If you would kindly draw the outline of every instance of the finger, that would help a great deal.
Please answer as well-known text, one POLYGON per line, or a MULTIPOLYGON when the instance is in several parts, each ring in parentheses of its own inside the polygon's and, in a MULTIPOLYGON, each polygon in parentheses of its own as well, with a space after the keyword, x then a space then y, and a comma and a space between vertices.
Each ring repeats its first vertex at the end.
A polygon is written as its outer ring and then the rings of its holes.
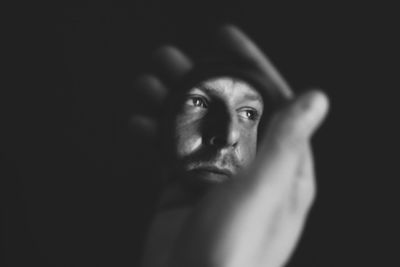
POLYGON ((142 140, 146 142, 153 142, 156 138, 158 129, 157 128, 157 124, 155 119, 151 117, 143 115, 135 115, 130 118, 129 122, 129 126, 130 130, 133 134, 139 136, 141 141, 142 140))
POLYGON ((268 177, 268 179, 260 178, 259 183, 269 183, 269 187, 275 184, 277 193, 279 188, 285 191, 292 186, 294 177, 296 177, 299 159, 303 156, 304 150, 308 143, 312 135, 322 122, 328 111, 328 100, 325 94, 319 91, 311 91, 302 95, 293 101, 283 110, 277 113, 272 120, 271 124, 260 150, 259 155, 259 162, 256 163, 256 170, 263 174, 263 177, 268 177))
POLYGON ((308 211, 312 204, 315 197, 316 191, 315 179, 314 170, 314 166, 312 154, 311 147, 308 142, 304 147, 302 154, 299 158, 298 165, 297 173, 294 181, 293 186, 289 195, 289 210, 294 213, 303 215, 304 213, 308 211))
POLYGON ((168 93, 168 89, 160 79, 154 75, 150 74, 144 74, 137 77, 134 82, 133 86, 138 98, 140 98, 138 102, 142 107, 141 109, 147 114, 154 114, 160 110, 165 100, 168 93))
POLYGON ((176 83, 193 68, 193 64, 189 57, 187 56, 181 51, 177 48, 173 46, 168 45, 159 48, 154 52, 153 57, 153 61, 155 68, 160 74, 168 83, 170 82, 174 84, 176 83))
POLYGON ((308 211, 314 201, 317 192, 314 165, 314 161, 312 152, 310 144, 308 144, 303 159, 302 165, 302 169, 299 176, 299 185, 298 189, 299 199, 300 206, 303 210, 308 211))
POLYGON ((267 133, 266 142, 280 147, 292 151, 294 147, 299 147, 304 145, 304 142, 308 140, 316 130, 320 124, 321 124, 327 113, 329 104, 327 96, 321 91, 314 90, 305 93, 290 103, 273 117, 271 121, 270 128, 267 133))
POLYGON ((267 88, 271 90, 271 93, 288 99, 292 97, 293 93, 288 84, 266 56, 243 32, 233 25, 225 25, 220 28, 219 35, 222 45, 245 61, 250 63, 256 67, 265 77, 268 84, 267 88))

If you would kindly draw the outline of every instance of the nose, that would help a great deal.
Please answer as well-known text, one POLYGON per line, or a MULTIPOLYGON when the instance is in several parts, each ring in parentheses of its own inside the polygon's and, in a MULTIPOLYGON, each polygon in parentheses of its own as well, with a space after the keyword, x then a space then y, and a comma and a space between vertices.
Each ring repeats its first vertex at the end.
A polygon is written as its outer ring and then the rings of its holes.
POLYGON ((212 121, 214 122, 209 124, 209 128, 207 131, 206 138, 209 145, 219 147, 236 147, 239 142, 240 138, 240 127, 238 119, 235 113, 226 111, 224 112, 219 112, 219 114, 214 114, 212 121))

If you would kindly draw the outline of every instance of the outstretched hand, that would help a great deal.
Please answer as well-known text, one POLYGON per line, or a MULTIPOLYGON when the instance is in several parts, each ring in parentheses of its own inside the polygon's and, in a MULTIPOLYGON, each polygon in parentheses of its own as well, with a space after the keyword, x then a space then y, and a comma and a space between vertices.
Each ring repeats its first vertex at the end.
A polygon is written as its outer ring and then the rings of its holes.
MULTIPOLYGON (((198 202, 192 205, 185 205, 170 209, 160 209, 151 225, 143 259, 143 267, 180 266, 255 266, 284 266, 291 254, 301 234, 307 215, 315 197, 315 181, 310 143, 310 139, 323 120, 328 110, 328 102, 326 97, 321 91, 310 91, 295 98, 286 82, 262 52, 235 26, 224 26, 219 33, 219 41, 234 54, 255 66, 266 78, 269 89, 287 100, 287 105, 274 115, 260 147, 255 162, 247 169, 239 173, 237 178, 214 187, 198 202)), ((158 69, 158 73, 139 76, 135 84, 137 89, 154 108, 146 114, 134 116, 131 121, 133 129, 140 131, 151 141, 157 139, 158 122, 159 114, 153 110, 160 110, 169 91, 168 85, 180 80, 193 68, 194 62, 177 48, 169 46, 159 49, 154 56, 154 61, 158 69)), ((174 189, 166 189, 161 201, 167 202, 181 192, 174 189)))

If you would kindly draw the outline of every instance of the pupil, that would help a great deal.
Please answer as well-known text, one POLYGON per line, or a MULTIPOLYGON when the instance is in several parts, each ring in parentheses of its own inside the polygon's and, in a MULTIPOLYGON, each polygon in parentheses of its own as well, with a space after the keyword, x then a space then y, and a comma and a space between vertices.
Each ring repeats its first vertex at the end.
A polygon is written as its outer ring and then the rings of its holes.
POLYGON ((197 99, 194 100, 195 103, 193 103, 197 106, 201 106, 201 100, 197 98, 197 99))

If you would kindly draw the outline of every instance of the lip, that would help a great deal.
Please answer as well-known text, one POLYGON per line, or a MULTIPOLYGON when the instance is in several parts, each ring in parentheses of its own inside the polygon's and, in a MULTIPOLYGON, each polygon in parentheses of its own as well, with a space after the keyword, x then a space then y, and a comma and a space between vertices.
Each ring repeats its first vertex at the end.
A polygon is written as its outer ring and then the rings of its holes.
POLYGON ((224 175, 228 177, 229 177, 233 176, 233 172, 228 169, 225 169, 212 166, 204 166, 193 169, 192 171, 199 172, 205 172, 212 173, 220 175, 224 175))

